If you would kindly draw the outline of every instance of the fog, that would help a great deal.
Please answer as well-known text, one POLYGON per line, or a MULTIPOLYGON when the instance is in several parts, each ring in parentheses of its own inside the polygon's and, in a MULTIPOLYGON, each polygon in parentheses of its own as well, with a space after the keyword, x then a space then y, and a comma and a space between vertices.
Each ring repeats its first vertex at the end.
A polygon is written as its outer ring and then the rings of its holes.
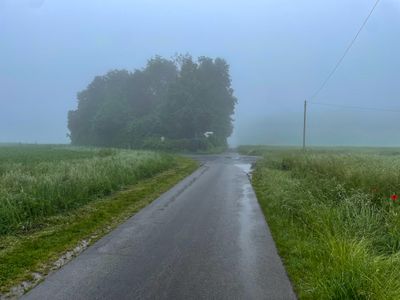
MULTIPOLYGON (((231 145, 252 144, 300 145, 302 136, 303 102, 315 92, 335 65, 375 2, 371 0, 233 1, 133 0, 89 1, 0 0, 0 142, 68 143, 67 111, 77 107, 76 93, 86 87, 95 76, 117 68, 132 70, 143 67, 151 56, 160 55, 169 58, 178 53, 189 53, 194 57, 202 56, 223 57, 231 66, 232 83, 238 102, 235 115, 234 132, 230 140, 231 145)), ((400 0, 386 0, 381 2, 344 61, 332 78, 314 101, 354 106, 400 111, 400 0)), ((400 112, 329 107, 310 104, 308 112, 308 142, 313 145, 351 145, 400 146, 400 112)))

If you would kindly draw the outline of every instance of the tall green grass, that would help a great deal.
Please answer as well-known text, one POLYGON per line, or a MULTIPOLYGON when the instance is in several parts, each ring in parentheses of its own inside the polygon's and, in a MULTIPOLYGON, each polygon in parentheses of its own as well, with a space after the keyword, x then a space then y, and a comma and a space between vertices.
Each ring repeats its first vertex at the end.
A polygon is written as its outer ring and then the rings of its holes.
POLYGON ((97 197, 101 197, 135 183, 142 179, 150 177, 173 166, 176 162, 172 156, 152 152, 105 149, 101 150, 77 149, 64 147, 44 146, 10 146, 8 147, 0 147, 0 235, 23 230, 27 230, 40 225, 46 217, 71 210, 87 203, 97 197))
POLYGON ((391 200, 390 196, 400 191, 400 156, 372 151, 365 152, 345 151, 310 151, 306 153, 296 150, 263 149, 264 159, 258 162, 253 181, 256 192, 290 276, 301 299, 400 299, 400 281, 397 276, 400 265, 400 204, 391 200))

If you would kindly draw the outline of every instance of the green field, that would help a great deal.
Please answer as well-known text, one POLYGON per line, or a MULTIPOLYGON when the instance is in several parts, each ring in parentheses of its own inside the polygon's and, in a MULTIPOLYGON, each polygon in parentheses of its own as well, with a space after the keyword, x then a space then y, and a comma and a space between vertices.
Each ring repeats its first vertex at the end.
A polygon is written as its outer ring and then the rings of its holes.
POLYGON ((6 234, 14 231, 29 230, 33 227, 39 226, 43 218, 79 207, 98 197, 102 197, 140 180, 151 176, 173 166, 176 161, 170 156, 149 152, 104 150, 81 150, 50 146, 16 146, 16 147, 0 147, 0 234, 6 234))
POLYGON ((31 277, 32 272, 46 273, 54 260, 67 250, 73 248, 80 241, 94 235, 98 238, 156 198, 194 170, 198 165, 191 160, 172 155, 146 151, 133 151, 127 150, 78 148, 62 146, 51 146, 8 145, 0 147, 0 295, 14 284, 31 277))
POLYGON ((294 148, 249 146, 238 149, 243 153, 260 155, 264 158, 257 163, 253 178, 253 182, 258 198, 274 237, 280 254, 300 299, 400 299, 400 281, 398 277, 400 266, 400 202, 394 195, 400 194, 400 150, 393 148, 338 148, 334 149, 320 148, 304 151, 294 148))

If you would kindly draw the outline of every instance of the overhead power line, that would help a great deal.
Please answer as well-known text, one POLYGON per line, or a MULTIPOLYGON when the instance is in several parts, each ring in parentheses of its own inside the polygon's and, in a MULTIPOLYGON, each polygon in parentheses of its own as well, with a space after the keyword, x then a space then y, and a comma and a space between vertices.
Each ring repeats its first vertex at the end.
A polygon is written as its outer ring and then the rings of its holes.
POLYGON ((331 78, 339 67, 347 55, 357 39, 361 32, 363 30, 371 16, 381 0, 376 0, 375 4, 374 5, 366 18, 359 29, 357 33, 354 37, 351 42, 346 49, 344 53, 340 58, 333 69, 326 78, 321 85, 316 91, 310 98, 310 99, 314 99, 322 90, 326 85, 331 78))
POLYGON ((387 109, 383 108, 366 107, 360 106, 352 106, 336 104, 321 102, 307 102, 310 104, 328 106, 341 108, 350 109, 361 110, 376 111, 389 112, 396 113, 400 113, 400 110, 387 109))

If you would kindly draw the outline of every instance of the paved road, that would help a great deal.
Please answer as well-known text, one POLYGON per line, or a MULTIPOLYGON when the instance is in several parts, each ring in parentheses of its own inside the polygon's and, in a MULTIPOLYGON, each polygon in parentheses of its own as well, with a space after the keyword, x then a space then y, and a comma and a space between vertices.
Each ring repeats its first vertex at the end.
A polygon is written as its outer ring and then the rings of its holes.
POLYGON ((295 299, 291 285, 288 279, 249 181, 247 171, 254 158, 240 156, 235 153, 217 156, 202 156, 196 157, 204 163, 201 168, 119 227, 89 248, 85 252, 58 271, 49 276, 45 281, 26 295, 24 299, 201 299, 295 299))

